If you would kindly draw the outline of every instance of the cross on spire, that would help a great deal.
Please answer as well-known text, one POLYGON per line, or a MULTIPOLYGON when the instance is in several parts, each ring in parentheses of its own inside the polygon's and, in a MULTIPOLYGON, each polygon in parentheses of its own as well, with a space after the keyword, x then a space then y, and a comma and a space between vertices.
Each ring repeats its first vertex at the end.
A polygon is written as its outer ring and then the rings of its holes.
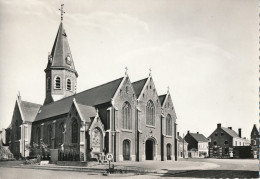
POLYGON ((127 74, 128 69, 126 65, 125 70, 125 75, 127 75, 127 74))
POLYGON ((152 69, 150 67, 149 69, 149 76, 151 76, 151 73, 152 69))
POLYGON ((169 93, 170 87, 168 85, 167 90, 168 94, 169 93))
POLYGON ((61 21, 63 21, 63 15, 65 12, 63 9, 64 4, 61 4, 61 8, 59 9, 61 12, 61 21))

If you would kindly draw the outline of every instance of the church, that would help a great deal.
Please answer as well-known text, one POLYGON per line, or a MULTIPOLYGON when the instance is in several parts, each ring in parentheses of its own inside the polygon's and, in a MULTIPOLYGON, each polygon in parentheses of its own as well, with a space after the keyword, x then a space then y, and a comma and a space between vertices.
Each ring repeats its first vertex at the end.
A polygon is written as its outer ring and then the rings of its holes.
POLYGON ((164 95, 158 95, 156 89, 151 73, 145 78, 135 82, 131 82, 127 72, 122 77, 106 83, 78 93, 76 92, 78 75, 70 49, 62 18, 58 30, 51 52, 48 57, 47 66, 45 70, 45 90, 46 96, 43 104, 37 104, 22 100, 20 94, 17 95, 11 123, 6 130, 6 133, 10 151, 17 157, 21 156, 23 157, 40 154, 40 149, 43 145, 48 153, 51 149, 57 149, 65 153, 69 153, 73 152, 79 156, 76 160, 83 161, 87 161, 107 153, 112 153, 114 157, 114 161, 124 161, 128 160, 133 161, 156 160, 175 160, 177 155, 176 136, 176 115, 169 90, 164 95))

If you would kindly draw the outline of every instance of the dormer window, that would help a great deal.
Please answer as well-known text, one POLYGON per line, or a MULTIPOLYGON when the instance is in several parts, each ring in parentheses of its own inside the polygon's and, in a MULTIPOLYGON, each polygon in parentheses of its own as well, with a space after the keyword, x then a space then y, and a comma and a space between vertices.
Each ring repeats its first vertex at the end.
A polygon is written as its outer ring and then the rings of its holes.
POLYGON ((69 65, 71 65, 71 57, 68 55, 66 58, 66 63, 69 65))
POLYGON ((55 89, 61 89, 61 78, 58 76, 54 78, 56 79, 54 80, 55 82, 55 86, 54 84, 55 89))
POLYGON ((71 90, 71 79, 67 79, 66 82, 66 90, 72 91, 71 90))

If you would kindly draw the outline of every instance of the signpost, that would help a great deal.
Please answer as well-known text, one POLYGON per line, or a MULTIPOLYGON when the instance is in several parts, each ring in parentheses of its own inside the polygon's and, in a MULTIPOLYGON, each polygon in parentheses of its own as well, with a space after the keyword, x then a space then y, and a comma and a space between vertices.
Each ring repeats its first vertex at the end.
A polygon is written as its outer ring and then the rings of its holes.
POLYGON ((111 173, 110 163, 113 159, 113 154, 111 153, 107 153, 106 156, 106 158, 109 162, 109 173, 111 173))

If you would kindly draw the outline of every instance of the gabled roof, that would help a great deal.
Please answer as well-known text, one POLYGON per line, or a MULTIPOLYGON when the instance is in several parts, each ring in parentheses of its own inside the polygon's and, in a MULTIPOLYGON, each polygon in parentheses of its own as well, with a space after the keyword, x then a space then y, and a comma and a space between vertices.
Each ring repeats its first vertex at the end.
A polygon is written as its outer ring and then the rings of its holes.
POLYGON ((226 133, 232 137, 236 138, 239 137, 237 133, 233 130, 232 130, 228 128, 222 127, 220 128, 226 132, 226 133))
POLYGON ((40 111, 36 117, 35 121, 37 121, 59 115, 68 113, 72 104, 74 98, 76 99, 77 103, 88 106, 94 106, 105 103, 110 102, 123 79, 123 77, 107 83, 90 89, 62 99, 49 104, 45 105, 40 108, 40 111))
POLYGON ((80 112, 86 123, 87 122, 91 122, 90 118, 93 117, 95 117, 97 113, 95 108, 91 106, 83 105, 78 103, 77 105, 78 105, 80 112))
POLYGON ((196 141, 201 142, 208 142, 208 140, 204 135, 199 133, 200 134, 196 133, 189 133, 196 141))
POLYGON ((52 60, 49 59, 47 67, 47 69, 51 67, 59 67, 66 68, 75 72, 77 76, 77 72, 76 72, 73 60, 68 41, 66 33, 62 22, 61 22, 56 36, 55 41, 52 48, 51 54, 52 60), (66 61, 66 59, 69 55, 70 63, 69 65, 66 61))
POLYGON ((167 94, 163 94, 165 95, 161 95, 160 94, 159 99, 162 106, 166 98, 167 94))
POLYGON ((37 104, 25 101, 21 101, 20 104, 21 108, 24 118, 24 120, 29 122, 33 122, 39 109, 42 106, 39 104, 37 104))
POLYGON ((132 85, 134 89, 137 99, 138 98, 142 90, 143 89, 146 82, 148 78, 146 78, 141 80, 140 80, 132 83, 132 85))

